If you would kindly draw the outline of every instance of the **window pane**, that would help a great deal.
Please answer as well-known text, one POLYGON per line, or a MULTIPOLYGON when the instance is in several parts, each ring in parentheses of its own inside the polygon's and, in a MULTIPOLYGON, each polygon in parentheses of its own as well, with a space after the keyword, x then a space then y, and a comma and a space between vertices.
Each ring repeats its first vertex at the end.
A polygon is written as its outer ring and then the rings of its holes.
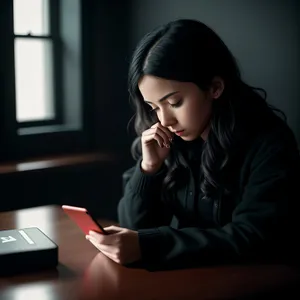
POLYGON ((36 35, 45 35, 49 34, 49 0, 14 0, 14 34, 26 35, 29 33, 36 35))
POLYGON ((15 43, 15 62, 16 84, 16 96, 17 120, 18 122, 29 121, 46 120, 54 118, 53 84, 52 59, 52 41, 42 39, 42 40, 27 38, 16 38, 15 43))

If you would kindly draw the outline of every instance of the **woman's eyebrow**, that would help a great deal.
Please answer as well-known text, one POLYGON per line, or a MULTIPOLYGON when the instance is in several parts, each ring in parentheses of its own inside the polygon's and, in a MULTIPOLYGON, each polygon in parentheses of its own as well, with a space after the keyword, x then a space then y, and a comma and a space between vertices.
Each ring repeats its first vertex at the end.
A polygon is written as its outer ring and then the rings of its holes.
MULTIPOLYGON (((176 91, 169 93, 164 96, 160 99, 159 98, 158 102, 161 102, 165 100, 171 96, 177 93, 179 93, 179 91, 176 91)), ((145 100, 146 103, 151 103, 153 102, 147 101, 145 100)))

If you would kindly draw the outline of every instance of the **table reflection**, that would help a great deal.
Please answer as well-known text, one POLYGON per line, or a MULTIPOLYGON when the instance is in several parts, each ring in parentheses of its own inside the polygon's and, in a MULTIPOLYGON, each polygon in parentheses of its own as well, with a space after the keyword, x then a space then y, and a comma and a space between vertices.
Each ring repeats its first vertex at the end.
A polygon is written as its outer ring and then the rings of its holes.
POLYGON ((113 297, 115 298, 119 291, 119 283, 120 275, 119 270, 120 266, 119 266, 114 262, 101 253, 99 252, 92 261, 86 269, 83 274, 80 289, 80 299, 96 299, 97 296, 104 295, 108 299, 113 297))
POLYGON ((48 285, 49 284, 40 284, 38 285, 28 284, 26 285, 21 285, 12 289, 8 289, 4 291, 0 292, 0 299, 19 300, 37 299, 50 300, 54 300, 54 291, 53 287, 48 285))
POLYGON ((226 299, 231 297, 240 299, 246 296, 253 296, 274 292, 277 286, 279 290, 283 290, 286 282, 291 282, 291 276, 284 276, 292 273, 288 266, 257 265, 249 266, 225 266, 217 268, 211 267, 205 267, 197 269, 170 271, 150 272, 140 269, 132 269, 121 266, 115 263, 100 253, 93 260, 85 271, 80 286, 80 299, 153 299, 195 299, 199 297, 208 298, 215 297, 218 299, 226 299), (288 278, 285 283, 284 277, 288 278), (265 277, 270 279, 266 282, 265 277))
POLYGON ((161 299, 181 299, 184 295, 184 287, 180 286, 176 288, 174 285, 174 274, 178 281, 179 277, 189 275, 184 272, 179 271, 174 273, 172 272, 150 272, 143 269, 128 268, 120 265, 114 262, 104 255, 99 252, 85 270, 82 277, 80 287, 80 299, 84 299, 88 300, 95 299, 161 299), (173 287, 178 290, 174 293, 174 290, 167 288, 169 287, 173 287), (175 297, 176 293, 179 297, 175 297))

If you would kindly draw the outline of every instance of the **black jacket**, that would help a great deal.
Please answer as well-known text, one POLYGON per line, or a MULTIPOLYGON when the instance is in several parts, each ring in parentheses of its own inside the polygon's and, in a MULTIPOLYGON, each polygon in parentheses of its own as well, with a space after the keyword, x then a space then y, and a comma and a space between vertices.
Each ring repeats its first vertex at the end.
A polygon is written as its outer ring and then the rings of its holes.
MULTIPOLYGON (((298 148, 293 133, 282 121, 263 127, 248 136, 236 148, 234 158, 223 178, 224 186, 230 191, 221 193, 216 199, 201 200, 201 193, 192 168, 193 162, 185 155, 181 151, 177 151, 177 158, 186 169, 186 181, 182 184, 178 182, 177 191, 167 204, 162 201, 161 192, 162 182, 167 170, 167 166, 163 167, 156 175, 146 175, 140 170, 140 159, 135 166, 125 172, 123 176, 124 184, 124 194, 118 206, 118 212, 120 226, 138 231, 139 239, 142 255, 142 264, 149 270, 189 267, 210 264, 232 262, 263 258, 291 256, 298 233, 298 222, 297 217, 300 199, 299 192, 299 182, 300 162, 298 148)), ((199 158, 201 154, 201 146, 199 146, 199 158)))

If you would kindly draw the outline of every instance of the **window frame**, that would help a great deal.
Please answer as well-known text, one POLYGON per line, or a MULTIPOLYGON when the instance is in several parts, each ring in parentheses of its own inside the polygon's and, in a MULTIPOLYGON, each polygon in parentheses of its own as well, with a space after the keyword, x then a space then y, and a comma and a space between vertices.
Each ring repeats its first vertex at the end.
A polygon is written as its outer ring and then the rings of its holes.
POLYGON ((52 76, 53 76, 52 80, 54 92, 53 94, 54 96, 53 100, 54 102, 54 118, 49 120, 26 121, 18 122, 17 120, 18 128, 25 128, 45 126, 62 124, 63 118, 62 119, 63 114, 62 95, 59 91, 63 90, 62 89, 62 64, 61 60, 62 56, 61 49, 61 45, 62 43, 60 35, 60 26, 59 21, 60 17, 59 0, 48 0, 49 6, 48 16, 49 20, 49 32, 47 35, 43 34, 42 35, 28 34, 27 35, 17 34, 14 33, 14 42, 16 38, 21 39, 27 39, 27 38, 52 40, 53 49, 52 57, 53 59, 52 64, 53 72, 52 76))

